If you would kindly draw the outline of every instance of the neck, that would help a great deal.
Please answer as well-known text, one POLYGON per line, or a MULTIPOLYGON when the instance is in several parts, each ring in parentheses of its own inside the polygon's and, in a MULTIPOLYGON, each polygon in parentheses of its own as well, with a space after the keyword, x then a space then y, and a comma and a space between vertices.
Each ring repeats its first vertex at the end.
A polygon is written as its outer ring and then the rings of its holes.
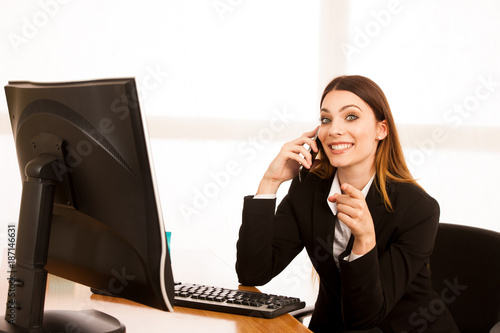
POLYGON ((343 168, 339 168, 337 171, 340 184, 348 183, 357 189, 362 190, 366 185, 369 181, 375 172, 375 169, 373 168, 368 171, 364 172, 354 172, 351 170, 347 170, 343 168))

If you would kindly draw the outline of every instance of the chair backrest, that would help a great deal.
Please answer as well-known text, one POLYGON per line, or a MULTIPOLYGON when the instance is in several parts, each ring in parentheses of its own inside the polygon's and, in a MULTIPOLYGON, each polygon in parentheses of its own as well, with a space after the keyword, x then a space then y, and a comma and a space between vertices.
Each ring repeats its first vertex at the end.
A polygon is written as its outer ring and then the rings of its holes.
MULTIPOLYGON (((443 302, 449 309, 462 333, 467 332, 489 332, 492 327, 500 321, 500 233, 494 231, 467 226, 445 223, 440 223, 433 253, 430 259, 430 265, 433 287, 440 295, 443 302)), ((439 311, 438 305, 434 310, 439 311)))

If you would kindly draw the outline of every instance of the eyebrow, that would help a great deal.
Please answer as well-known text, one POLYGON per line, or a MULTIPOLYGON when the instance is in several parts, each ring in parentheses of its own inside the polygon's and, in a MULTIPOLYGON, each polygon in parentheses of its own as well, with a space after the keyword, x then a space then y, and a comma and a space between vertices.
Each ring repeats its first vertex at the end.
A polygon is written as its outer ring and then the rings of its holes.
MULTIPOLYGON (((339 112, 345 111, 347 109, 351 107, 354 107, 358 109, 362 112, 364 111, 359 107, 358 106, 353 104, 349 104, 344 106, 339 109, 339 112)), ((319 111, 324 112, 331 112, 328 109, 324 108, 323 108, 319 111)))

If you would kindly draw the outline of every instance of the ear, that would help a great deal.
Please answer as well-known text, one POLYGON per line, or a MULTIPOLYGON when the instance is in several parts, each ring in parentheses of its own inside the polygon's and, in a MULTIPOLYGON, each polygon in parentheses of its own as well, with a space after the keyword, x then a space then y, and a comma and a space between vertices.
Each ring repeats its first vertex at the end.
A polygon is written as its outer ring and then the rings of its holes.
POLYGON ((378 140, 382 140, 385 139, 388 134, 388 127, 387 122, 384 118, 384 120, 377 123, 377 138, 378 140))

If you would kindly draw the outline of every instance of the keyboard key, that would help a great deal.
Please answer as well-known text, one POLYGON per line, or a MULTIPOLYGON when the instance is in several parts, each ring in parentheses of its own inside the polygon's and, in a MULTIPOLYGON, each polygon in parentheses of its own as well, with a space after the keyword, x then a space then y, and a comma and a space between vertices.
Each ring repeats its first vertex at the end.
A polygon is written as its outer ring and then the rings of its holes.
POLYGON ((175 306, 180 306, 200 309, 249 316, 267 318, 274 318, 278 316, 304 307, 305 303, 298 298, 285 296, 238 290, 209 286, 185 283, 176 283, 175 288, 175 306))

